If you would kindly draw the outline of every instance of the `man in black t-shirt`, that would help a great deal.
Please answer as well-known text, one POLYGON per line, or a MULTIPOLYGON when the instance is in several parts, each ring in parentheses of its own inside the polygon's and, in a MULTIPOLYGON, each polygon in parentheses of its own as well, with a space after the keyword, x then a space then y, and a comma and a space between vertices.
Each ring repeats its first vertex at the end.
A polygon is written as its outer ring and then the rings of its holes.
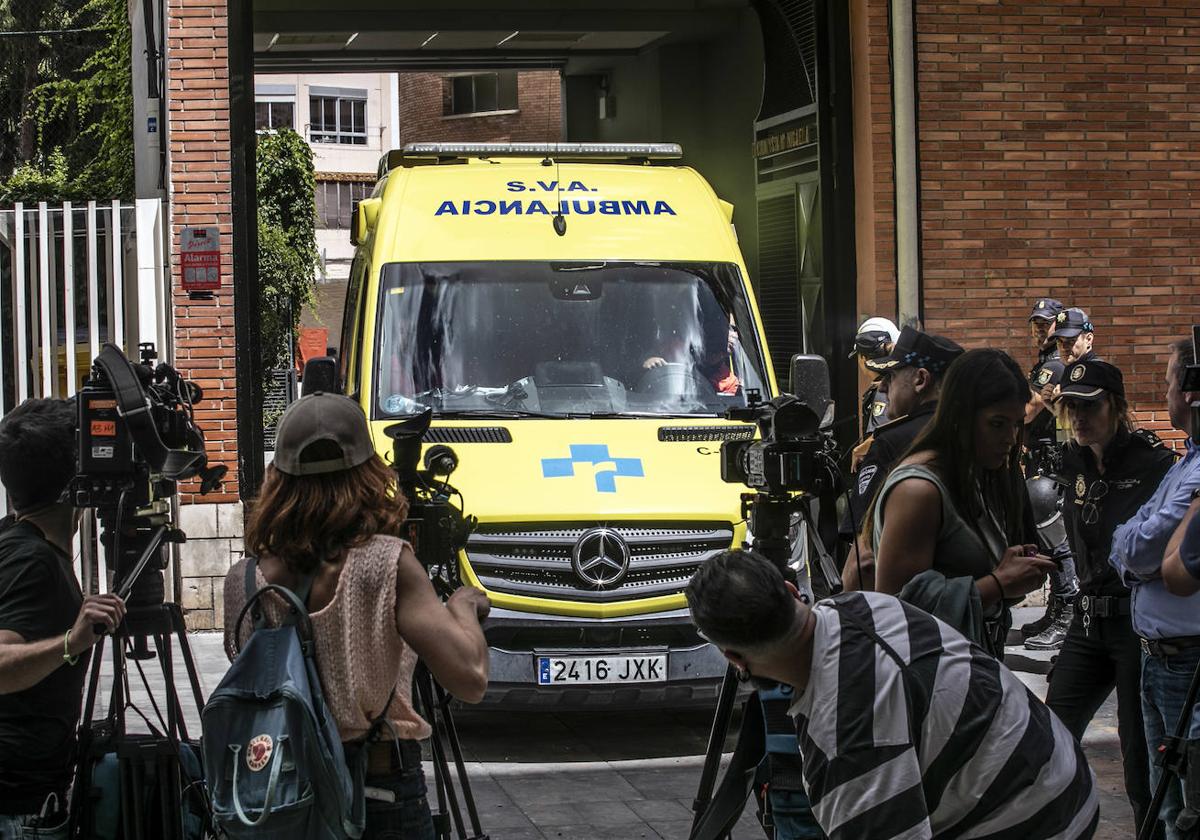
POLYGON ((62 400, 42 399, 26 401, 0 420, 0 478, 15 513, 0 521, 0 838, 66 837, 66 794, 73 772, 74 746, 87 667, 82 655, 98 641, 92 627, 97 623, 113 630, 121 623, 125 611, 123 601, 113 594, 84 597, 72 567, 71 545, 80 518, 65 494, 75 470, 75 404, 62 400))

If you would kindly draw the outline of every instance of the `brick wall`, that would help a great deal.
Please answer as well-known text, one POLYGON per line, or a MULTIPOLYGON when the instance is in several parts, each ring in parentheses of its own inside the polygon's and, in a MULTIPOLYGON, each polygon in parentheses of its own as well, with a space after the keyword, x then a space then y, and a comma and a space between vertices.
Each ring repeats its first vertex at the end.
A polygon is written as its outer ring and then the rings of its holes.
POLYGON ((199 497, 195 485, 183 487, 180 523, 190 540, 180 548, 181 600, 190 630, 221 627, 220 584, 231 562, 241 554, 242 508, 238 497, 234 333, 227 25, 225 0, 168 0, 169 113, 168 118, 172 222, 172 262, 177 273, 180 229, 189 226, 216 226, 221 233, 221 290, 209 301, 192 301, 177 289, 174 295, 176 365, 203 388, 206 397, 195 414, 205 433, 210 462, 225 463, 230 470, 222 492, 199 497))
POLYGON ((871 41, 864 55, 870 79, 871 149, 871 165, 875 176, 874 193, 871 197, 875 218, 875 306, 873 311, 858 313, 868 317, 877 315, 896 318, 895 243, 895 196, 892 145, 892 61, 889 54, 888 37, 888 3, 875 0, 868 0, 866 23, 871 41))
POLYGON ((232 266, 232 246, 227 26, 224 0, 169 0, 168 11, 170 180, 172 217, 172 263, 177 267, 180 229, 189 226, 216 226, 221 233, 221 290, 210 301, 191 301, 174 283, 176 362, 180 370, 204 388, 205 400, 195 413, 206 435, 210 460, 228 465, 229 475, 222 494, 205 496, 206 502, 236 502, 238 498, 232 266))
POLYGON ((560 74, 556 71, 521 71, 518 75, 518 110, 514 113, 491 116, 457 116, 447 117, 443 115, 443 75, 431 73, 403 73, 399 75, 400 126, 401 144, 426 141, 495 142, 554 142, 561 139, 561 91, 560 74))
MULTIPOLYGON (((1097 326, 1097 351, 1121 367, 1142 425, 1162 431, 1167 428, 1164 395, 1165 345, 1200 319, 1200 22, 1193 0, 1100 0, 1029 3, 1024 0, 964 0, 951 4, 917 1, 922 248, 926 327, 974 345, 999 346, 1030 363, 1026 318, 1033 297, 1051 295, 1088 311, 1097 326)), ((882 96, 882 83, 873 78, 873 96, 882 96)))

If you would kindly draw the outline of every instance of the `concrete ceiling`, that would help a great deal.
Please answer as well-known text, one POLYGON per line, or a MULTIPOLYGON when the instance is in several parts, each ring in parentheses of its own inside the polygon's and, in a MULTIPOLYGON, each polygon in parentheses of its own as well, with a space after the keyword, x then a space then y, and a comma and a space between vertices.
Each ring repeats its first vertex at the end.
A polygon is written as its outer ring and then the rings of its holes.
POLYGON ((476 66, 562 66, 572 57, 607 54, 631 54, 670 43, 701 42, 718 38, 733 25, 737 14, 749 5, 749 0, 504 0, 424 0, 254 0, 254 48, 256 69, 261 72, 407 69, 476 66))

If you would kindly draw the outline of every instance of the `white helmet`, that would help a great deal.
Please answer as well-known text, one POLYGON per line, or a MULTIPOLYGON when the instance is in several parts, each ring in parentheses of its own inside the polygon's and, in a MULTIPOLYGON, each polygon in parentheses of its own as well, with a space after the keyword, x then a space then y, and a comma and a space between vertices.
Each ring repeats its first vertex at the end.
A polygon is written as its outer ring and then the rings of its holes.
POLYGON ((856 334, 861 334, 869 332, 884 332, 888 334, 889 340, 893 343, 898 339, 900 330, 891 320, 883 317, 876 316, 866 319, 859 327, 856 334))

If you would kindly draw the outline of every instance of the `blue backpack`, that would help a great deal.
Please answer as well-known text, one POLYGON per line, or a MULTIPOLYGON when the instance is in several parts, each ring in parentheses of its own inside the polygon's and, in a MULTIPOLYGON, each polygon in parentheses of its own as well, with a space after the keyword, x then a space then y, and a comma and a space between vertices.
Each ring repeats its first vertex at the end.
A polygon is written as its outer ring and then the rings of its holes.
POLYGON ((311 621, 305 604, 313 581, 309 577, 296 592, 272 583, 258 590, 255 578, 256 558, 248 558, 246 573, 246 602, 235 625, 238 629, 251 609, 256 627, 202 710, 202 752, 214 823, 232 840, 254 837, 258 840, 341 840, 361 837, 365 821, 362 766, 350 771, 334 719, 325 702, 317 669, 311 621), (275 592, 291 605, 290 611, 280 627, 267 626, 259 601, 268 592, 275 592))

